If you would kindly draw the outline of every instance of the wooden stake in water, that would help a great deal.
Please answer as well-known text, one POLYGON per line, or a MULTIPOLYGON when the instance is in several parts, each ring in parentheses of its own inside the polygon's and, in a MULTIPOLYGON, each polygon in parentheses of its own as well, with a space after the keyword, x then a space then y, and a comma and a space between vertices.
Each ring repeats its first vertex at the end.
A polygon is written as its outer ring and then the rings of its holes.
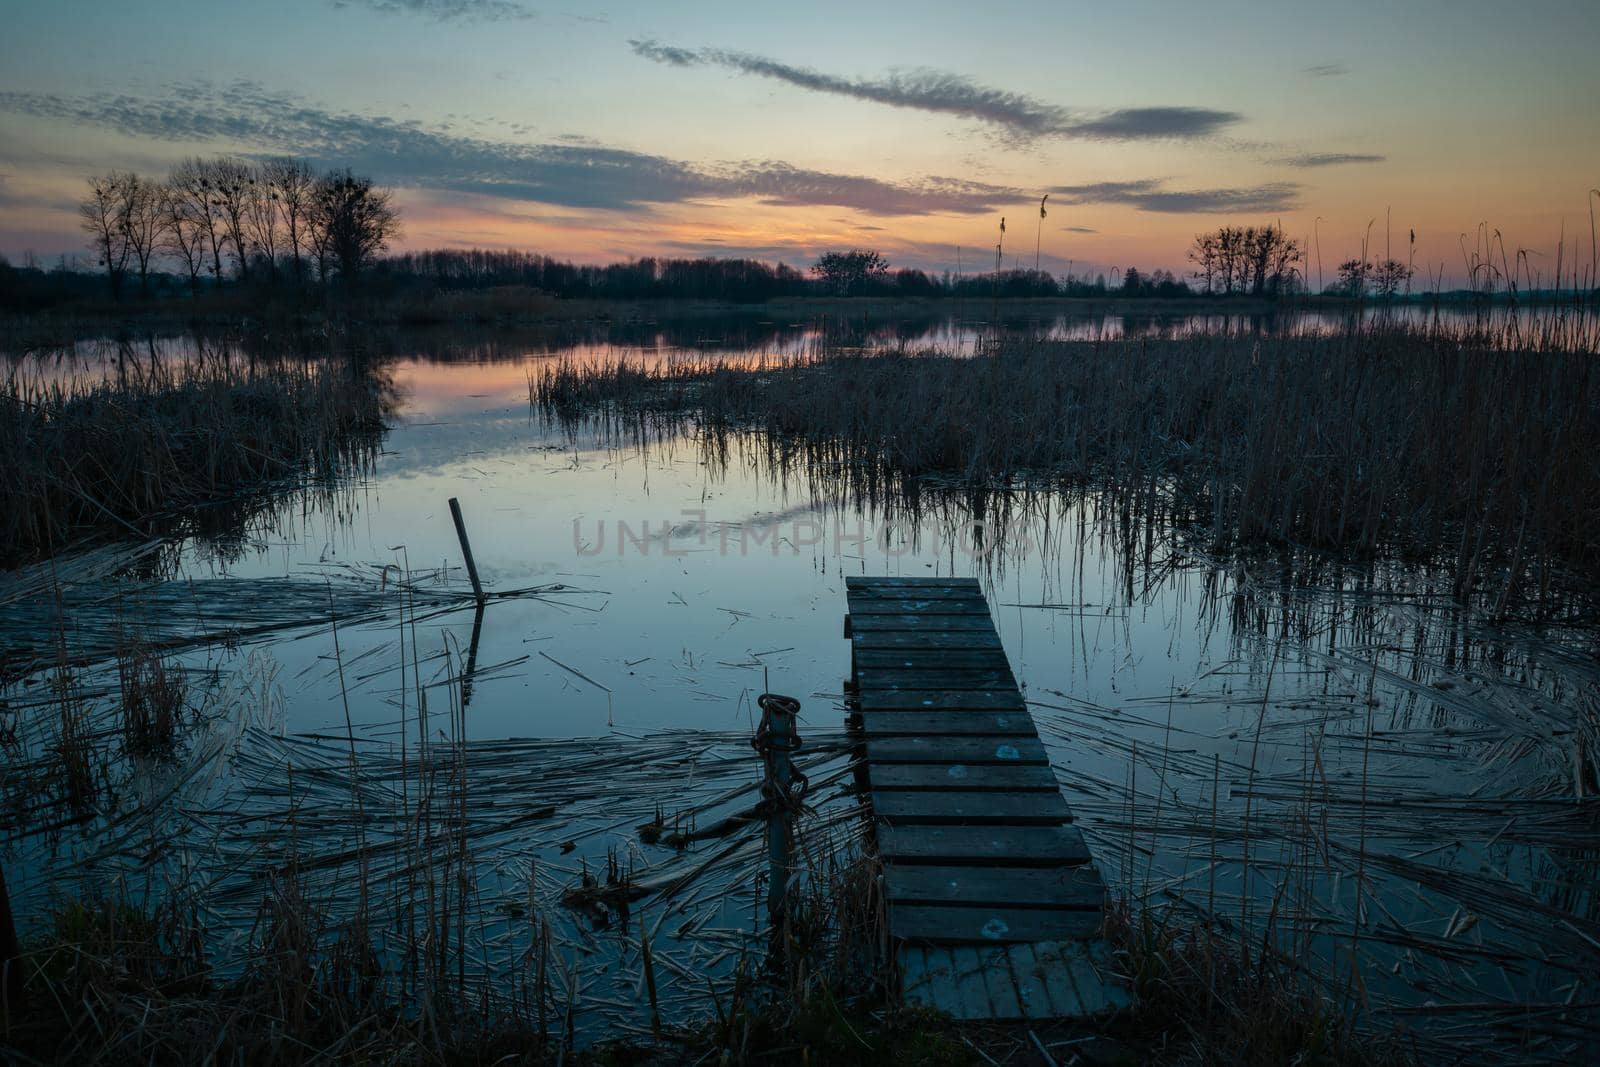
POLYGON ((449 505, 468 574, 476 598, 480 604, 484 602, 485 595, 482 589, 459 504, 457 498, 449 498, 449 505))
POLYGON ((755 740, 755 746, 764 758, 766 777, 762 791, 766 804, 768 824, 767 832, 769 861, 768 898, 769 916, 775 921, 782 917, 792 865, 792 807, 795 802, 793 788, 798 776, 791 762, 791 754, 799 745, 794 721, 800 705, 793 698, 764 693, 758 702, 764 712, 755 740))

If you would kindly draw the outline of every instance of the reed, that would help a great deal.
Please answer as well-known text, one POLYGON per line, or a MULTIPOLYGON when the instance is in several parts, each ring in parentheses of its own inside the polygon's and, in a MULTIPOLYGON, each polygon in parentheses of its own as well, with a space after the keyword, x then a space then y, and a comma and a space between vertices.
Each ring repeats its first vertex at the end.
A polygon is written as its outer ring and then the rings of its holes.
POLYGON ((1012 338, 981 359, 930 352, 820 353, 733 368, 707 360, 548 366, 530 380, 530 402, 550 416, 621 438, 668 435, 693 424, 714 459, 739 442, 782 477, 803 476, 861 497, 913 499, 931 483, 979 489, 1045 487, 1116 494, 1130 513, 1156 506, 1164 523, 1204 535, 1215 549, 1262 543, 1311 547, 1353 555, 1437 562, 1455 574, 1457 594, 1494 593, 1502 616, 1537 605, 1564 580, 1600 581, 1600 471, 1588 459, 1600 446, 1600 379, 1592 372, 1597 344, 1592 324, 1554 314, 1492 332, 1381 323, 1339 334, 1274 337, 1217 334, 1158 340, 1042 343, 1012 338))
POLYGON ((52 378, 14 363, 0 387, 0 492, 0 565, 51 555, 76 538, 107 531, 143 536, 204 505, 230 504, 304 477, 327 481, 370 460, 392 404, 392 388, 381 374, 339 361, 259 361, 202 353, 196 361, 139 360, 124 353, 103 377, 52 378))

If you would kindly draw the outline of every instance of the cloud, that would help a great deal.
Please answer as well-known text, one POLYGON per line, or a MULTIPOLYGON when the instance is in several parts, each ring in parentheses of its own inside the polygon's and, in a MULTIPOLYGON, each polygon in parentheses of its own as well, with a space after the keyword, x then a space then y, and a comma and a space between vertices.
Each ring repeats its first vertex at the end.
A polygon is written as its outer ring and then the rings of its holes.
POLYGON ((1301 168, 1314 168, 1349 164, 1379 163, 1387 161, 1387 156, 1380 154, 1352 153, 1307 153, 1283 158, 1271 161, 1279 165, 1301 168))
POLYGON ((984 86, 963 75, 928 69, 895 72, 880 80, 850 79, 748 53, 714 48, 685 49, 642 38, 628 42, 638 56, 675 67, 716 66, 779 81, 810 91, 843 96, 896 107, 957 116, 990 125, 1011 140, 1021 142, 1050 137, 1116 141, 1192 138, 1209 136, 1243 117, 1233 112, 1191 107, 1129 108, 1087 116, 1022 94, 984 86))
POLYGON ((401 14, 418 15, 436 22, 498 21, 533 18, 538 13, 512 0, 330 0, 335 8, 358 7, 390 15, 401 14))
POLYGON ((592 143, 518 143, 440 132, 414 121, 326 111, 289 94, 269 90, 248 81, 217 88, 206 83, 185 83, 156 98, 106 94, 86 96, 0 92, 0 111, 111 128, 168 142, 241 145, 253 154, 295 154, 325 165, 348 166, 393 184, 583 208, 627 210, 697 200, 755 198, 768 205, 845 207, 876 215, 914 215, 936 212, 971 214, 989 211, 1019 199, 1018 189, 937 177, 907 183, 800 168, 778 160, 699 164, 592 143))
POLYGON ((1270 183, 1253 187, 1198 190, 1171 190, 1159 178, 1119 182, 1105 182, 1056 188, 1050 191, 1052 195, 1061 195, 1068 204, 1124 204, 1145 212, 1183 214, 1212 214, 1232 212, 1253 212, 1285 210, 1294 206, 1299 186, 1292 183, 1270 183))
POLYGON ((1301 67, 1301 73, 1317 78, 1340 76, 1350 73, 1350 68, 1341 63, 1326 63, 1301 67))
POLYGON ((1097 229, 1080 226, 1069 226, 1061 228, 1066 232, 1089 235, 1100 233, 1097 229))

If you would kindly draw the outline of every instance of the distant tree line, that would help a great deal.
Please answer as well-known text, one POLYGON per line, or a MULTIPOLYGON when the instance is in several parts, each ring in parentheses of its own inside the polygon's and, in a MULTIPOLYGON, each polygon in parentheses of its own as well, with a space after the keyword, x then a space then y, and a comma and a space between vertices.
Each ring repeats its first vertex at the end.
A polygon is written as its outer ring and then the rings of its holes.
POLYGON ((579 264, 531 252, 445 249, 399 253, 381 258, 368 273, 371 284, 422 285, 441 290, 468 290, 527 285, 561 298, 637 300, 654 299, 696 299, 754 303, 779 298, 833 295, 921 298, 1177 297, 1194 296, 1192 288, 1168 271, 1141 272, 1131 267, 1121 274, 1121 286, 1109 283, 1103 274, 1090 278, 1024 269, 962 274, 893 267, 879 251, 858 249, 826 252, 807 270, 750 259, 683 259, 648 257, 606 265, 579 264))
MULTIPOLYGON (((119 297, 132 283, 145 295, 245 283, 266 288, 360 281, 364 291, 389 295, 526 286, 560 298, 637 300, 688 299, 757 303, 777 298, 847 295, 921 299, 1067 298, 1184 299, 1201 295, 1271 299, 1305 293, 1303 245, 1275 225, 1220 228, 1197 236, 1187 255, 1193 267, 1184 278, 1165 270, 1126 269, 1089 275, 1020 269, 968 273, 893 267, 881 252, 868 249, 831 250, 806 269, 745 258, 642 258, 604 265, 576 263, 529 251, 439 249, 383 254, 400 227, 389 191, 344 169, 318 174, 303 160, 279 159, 255 164, 229 157, 184 160, 160 183, 126 171, 91 178, 79 212, 91 246, 93 266, 119 297)), ((50 271, 30 262, 19 270, 0 260, 0 306, 33 308, 87 297, 83 267, 65 259, 50 271)), ((1399 261, 1342 263, 1329 295, 1390 298, 1409 288, 1413 272, 1399 261)))
POLYGON ((114 171, 90 178, 78 212, 96 266, 104 270, 114 297, 120 297, 132 277, 143 295, 150 296, 152 276, 165 264, 185 279, 191 292, 198 295, 203 283, 220 286, 224 281, 307 284, 360 278, 399 231, 399 220, 389 191, 346 169, 317 173, 306 161, 287 158, 253 163, 231 157, 191 158, 175 166, 163 182, 128 171, 114 171))

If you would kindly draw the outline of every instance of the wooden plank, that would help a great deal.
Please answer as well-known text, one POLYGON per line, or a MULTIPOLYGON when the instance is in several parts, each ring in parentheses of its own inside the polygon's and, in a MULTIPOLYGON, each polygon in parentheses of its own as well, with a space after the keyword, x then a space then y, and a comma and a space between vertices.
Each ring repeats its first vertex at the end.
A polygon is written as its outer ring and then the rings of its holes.
POLYGON ((1072 812, 1059 792, 1053 794, 990 792, 933 793, 917 791, 886 791, 875 788, 872 794, 873 811, 879 817, 901 825, 930 824, 987 825, 1059 825, 1072 821, 1072 812))
POLYGON ((872 668, 857 668, 854 679, 861 690, 889 690, 893 691, 930 690, 954 691, 975 690, 1016 689, 1016 682, 1008 666, 998 669, 948 670, 937 669, 915 670, 903 670, 872 668))
POLYGON ((857 616, 852 613, 850 617, 852 634, 872 632, 901 631, 970 631, 995 633, 992 621, 987 615, 967 615, 875 614, 857 616))
MULTIPOLYGON (((1049 761, 1043 746, 1037 737, 897 737, 867 740, 866 746, 869 765, 884 763, 998 764, 1004 765, 1033 764, 1048 766, 1049 761)), ((869 766, 869 776, 876 773, 876 768, 869 766)))
POLYGON ((922 710, 1014 711, 1025 713, 1026 707, 1017 691, 1001 689, 996 690, 944 691, 933 690, 921 691, 875 690, 860 693, 859 706, 862 711, 922 710))
POLYGON ((983 963, 975 947, 955 945, 946 949, 951 959, 957 1002, 961 1008, 957 1018, 979 1019, 993 1017, 993 1007, 988 996, 987 985, 983 977, 983 963))
POLYGON ((856 596, 849 601, 849 612, 854 617, 916 613, 922 615, 936 616, 957 615, 990 617, 987 601, 978 598, 968 599, 939 598, 913 599, 860 598, 856 596))
POLYGON ((939 865, 1006 865, 1030 867, 1052 867, 1087 863, 1091 858, 1081 834, 1075 826, 970 826, 898 825, 880 820, 876 827, 880 854, 886 863, 900 862, 939 865))
POLYGON ((852 634, 851 639, 854 652, 858 656, 864 651, 905 649, 914 651, 944 649, 977 650, 1002 648, 1001 638, 994 632, 963 631, 954 633, 917 631, 869 631, 852 634))
POLYGON ((974 649, 967 647, 923 650, 904 649, 900 650, 875 650, 857 649, 854 653, 854 663, 857 669, 895 669, 913 671, 937 669, 988 670, 1009 670, 1009 662, 1001 649, 974 649))
POLYGON ((860 714, 862 725, 866 737, 966 735, 1018 736, 1023 737, 1037 736, 1031 717, 1024 712, 944 711, 877 710, 860 714))
POLYGON ((1062 938, 1058 943, 1034 945, 1034 951, 1046 973, 1071 983, 1078 997, 1079 1015, 1087 1016, 1120 1009, 1132 1002, 1129 992, 1112 970, 1109 945, 1101 938, 1062 938))
POLYGON ((1009 944, 979 949, 991 1005, 996 1019, 1021 1019, 1024 1015, 1017 993, 1017 989, 1012 977, 1009 956, 1009 944))
POLYGON ((1100 913, 1107 893, 1097 871, 1091 865, 1051 868, 989 867, 940 867, 896 863, 886 865, 884 879, 885 895, 890 904, 964 905, 978 907, 1047 907, 1100 913))
POLYGON ((973 600, 986 603, 987 599, 979 587, 942 584, 854 587, 848 590, 848 603, 855 604, 873 600, 921 600, 938 599, 973 600))
POLYGON ((1055 941, 1068 941, 1091 937, 1099 930, 1101 919, 1097 913, 1069 910, 926 906, 922 905, 899 905, 889 911, 890 934, 893 938, 915 943, 972 944, 1055 941))
POLYGON ((1059 793, 1059 784, 1050 767, 1039 765, 923 764, 880 764, 871 765, 869 778, 873 787, 880 789, 928 791, 976 791, 997 790, 1059 793))
POLYGON ((953 597, 904 597, 888 600, 878 597, 850 597, 850 613, 854 616, 868 616, 872 614, 979 614, 989 618, 989 601, 976 597, 958 599, 953 597))
POLYGON ((974 577, 906 576, 847 576, 845 580, 847 591, 869 588, 890 588, 923 585, 958 586, 981 589, 981 583, 974 577))
POLYGON ((1046 967, 1038 960, 1035 944, 1012 946, 1011 961, 1020 999, 1028 1016, 1033 1019, 1076 1017, 1083 1013, 1076 991, 1064 970, 1058 967, 1046 967))

